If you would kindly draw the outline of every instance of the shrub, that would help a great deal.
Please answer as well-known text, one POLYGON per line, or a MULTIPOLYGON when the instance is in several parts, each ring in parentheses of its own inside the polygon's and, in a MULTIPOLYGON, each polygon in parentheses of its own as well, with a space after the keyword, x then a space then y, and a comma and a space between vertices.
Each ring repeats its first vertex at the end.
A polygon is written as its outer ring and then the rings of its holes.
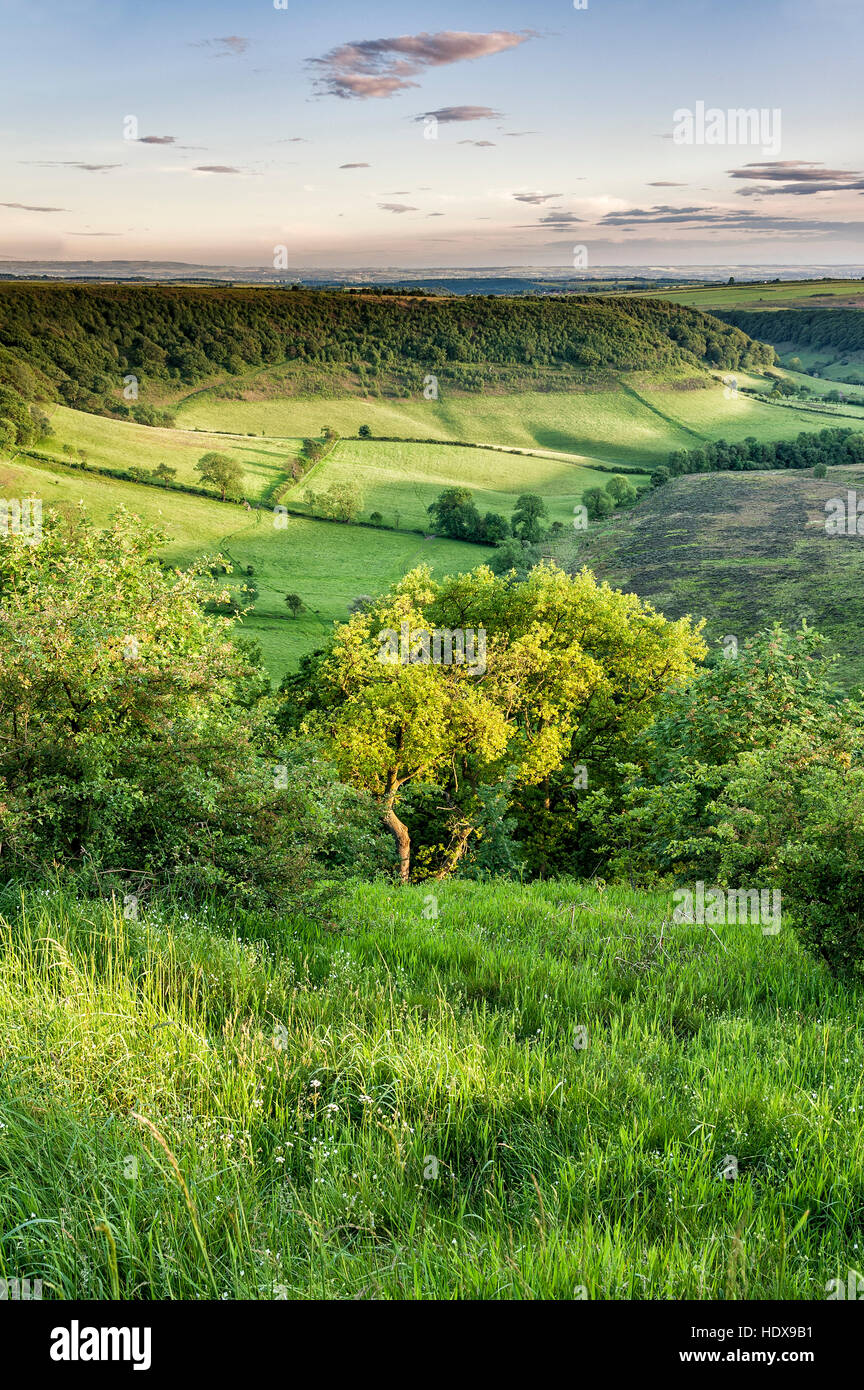
POLYGON ((38 546, 12 534, 0 549, 0 639, 5 653, 0 681, 0 866, 6 879, 38 875, 59 864, 63 872, 130 876, 194 895, 214 889, 258 907, 285 905, 309 895, 333 858, 332 827, 355 831, 372 854, 369 800, 338 785, 331 771, 315 765, 315 755, 278 737, 270 717, 269 681, 261 668, 230 639, 231 621, 204 611, 213 586, 205 559, 186 571, 163 568, 153 556, 163 537, 123 511, 106 531, 48 512, 38 546), (280 781, 273 769, 290 763, 297 766, 280 781), (319 828, 330 846, 321 858, 319 828))
POLYGON ((604 489, 598 486, 594 486, 585 490, 582 495, 582 502, 586 509, 589 518, 593 520, 604 519, 613 513, 615 506, 614 501, 604 489))

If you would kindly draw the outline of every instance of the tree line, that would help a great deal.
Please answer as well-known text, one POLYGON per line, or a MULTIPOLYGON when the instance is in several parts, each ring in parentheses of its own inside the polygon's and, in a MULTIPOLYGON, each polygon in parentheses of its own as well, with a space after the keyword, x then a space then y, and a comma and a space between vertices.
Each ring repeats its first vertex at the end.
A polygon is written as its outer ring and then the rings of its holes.
POLYGON ((813 468, 819 465, 854 465, 864 462, 864 433, 846 428, 827 428, 817 432, 802 432, 793 440, 761 441, 751 436, 734 443, 721 440, 707 442, 695 449, 673 451, 668 456, 667 465, 656 470, 653 476, 664 482, 669 476, 708 472, 771 469, 798 469, 813 468))
POLYGON ((150 384, 191 386, 222 372, 236 376, 252 368, 284 362, 367 372, 395 368, 444 375, 458 384, 464 373, 477 385, 489 367, 562 369, 584 374, 601 369, 627 370, 758 367, 774 361, 773 349, 751 340, 739 329, 695 309, 654 299, 577 296, 544 299, 495 297, 403 298, 375 295, 351 296, 327 290, 267 290, 176 286, 80 285, 4 282, 0 284, 0 382, 25 399, 58 398, 78 409, 132 413, 157 409, 144 402, 130 407, 122 398, 123 378, 133 374, 140 392, 150 384))

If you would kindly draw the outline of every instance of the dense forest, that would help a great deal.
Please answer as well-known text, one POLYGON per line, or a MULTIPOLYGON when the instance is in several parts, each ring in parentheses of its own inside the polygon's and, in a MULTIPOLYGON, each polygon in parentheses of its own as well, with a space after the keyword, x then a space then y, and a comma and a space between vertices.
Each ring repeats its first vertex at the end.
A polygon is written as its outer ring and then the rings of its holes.
POLYGON ((738 328, 748 335, 755 337, 776 347, 781 344, 803 347, 836 349, 839 353, 864 350, 864 311, 857 309, 796 309, 762 311, 730 310, 716 313, 723 321, 738 328))
MULTIPOLYGON (((773 349, 750 340, 741 330, 695 310, 658 300, 579 297, 533 299, 472 296, 442 299, 352 294, 332 291, 0 283, 0 383, 27 400, 53 398, 85 410, 126 410, 121 398, 124 377, 134 374, 138 391, 153 383, 193 386, 220 373, 232 375, 276 363, 316 366, 326 371, 397 369, 435 375, 466 389, 479 389, 489 366, 568 370, 568 380, 600 370, 733 369, 773 362, 773 349)), ((131 411, 143 423, 164 423, 139 416, 146 404, 131 411)))

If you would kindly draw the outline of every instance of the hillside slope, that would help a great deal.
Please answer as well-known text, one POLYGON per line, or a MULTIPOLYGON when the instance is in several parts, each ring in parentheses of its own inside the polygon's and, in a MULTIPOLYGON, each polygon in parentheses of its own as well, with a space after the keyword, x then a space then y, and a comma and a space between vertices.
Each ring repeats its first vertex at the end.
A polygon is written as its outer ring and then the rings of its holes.
POLYGON ((659 300, 583 297, 533 299, 486 297, 434 299, 302 290, 224 289, 161 286, 34 284, 0 282, 0 378, 26 394, 40 391, 91 410, 122 404, 123 377, 134 374, 141 402, 151 406, 156 387, 192 385, 221 373, 233 376, 271 362, 315 370, 362 391, 381 371, 437 376, 474 391, 490 385, 534 379, 550 383, 597 371, 732 369, 765 363, 774 355, 738 330, 696 310, 659 300))
POLYGON ((803 617, 826 636, 841 659, 840 674, 848 685, 864 683, 864 658, 859 637, 864 623, 864 536, 827 536, 825 502, 852 489, 863 490, 864 475, 858 468, 832 468, 825 480, 792 471, 709 474, 677 478, 646 497, 630 512, 618 514, 612 522, 595 524, 570 563, 586 564, 614 585, 637 593, 673 619, 687 614, 707 618, 707 635, 716 641, 730 634, 742 640, 776 620, 795 626, 803 617))
POLYGON ((803 307, 799 309, 782 308, 758 311, 733 310, 722 314, 723 319, 774 347, 784 365, 794 365, 793 359, 807 371, 830 380, 864 383, 864 309, 848 307, 838 308, 817 308, 803 307))

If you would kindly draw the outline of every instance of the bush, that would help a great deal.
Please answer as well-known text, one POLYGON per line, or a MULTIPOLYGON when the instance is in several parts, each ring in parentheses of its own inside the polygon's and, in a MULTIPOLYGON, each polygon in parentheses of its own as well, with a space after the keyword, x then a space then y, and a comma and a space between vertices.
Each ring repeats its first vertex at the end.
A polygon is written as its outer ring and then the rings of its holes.
POLYGON ((636 500, 637 492, 635 488, 625 476, 616 473, 606 483, 605 490, 612 499, 616 506, 627 506, 636 500))
POLYGON ((609 494, 602 487, 595 486, 585 490, 582 495, 582 502, 586 509, 589 518, 593 520, 608 518, 615 510, 615 503, 609 494))
POLYGON ((838 707, 832 726, 787 727, 774 747, 741 756, 737 773, 717 802, 721 851, 720 872, 724 878, 780 887, 784 922, 788 921, 807 949, 826 964, 834 976, 864 981, 864 732, 859 709, 849 704, 838 707))
POLYGON ((277 907, 305 899, 340 859, 336 831, 355 844, 362 863, 387 863, 374 855, 380 837, 370 800, 341 786, 312 749, 295 747, 274 730, 267 674, 229 638, 231 621, 204 611, 213 587, 206 560, 185 571, 163 568, 153 556, 163 537, 124 511, 102 532, 79 518, 70 521, 48 512, 39 546, 12 534, 0 549, 0 633, 4 654, 0 699, 0 866, 6 879, 40 876, 60 864, 64 873, 127 876, 127 881, 164 885, 191 896, 217 889, 232 899, 259 907, 277 907))

